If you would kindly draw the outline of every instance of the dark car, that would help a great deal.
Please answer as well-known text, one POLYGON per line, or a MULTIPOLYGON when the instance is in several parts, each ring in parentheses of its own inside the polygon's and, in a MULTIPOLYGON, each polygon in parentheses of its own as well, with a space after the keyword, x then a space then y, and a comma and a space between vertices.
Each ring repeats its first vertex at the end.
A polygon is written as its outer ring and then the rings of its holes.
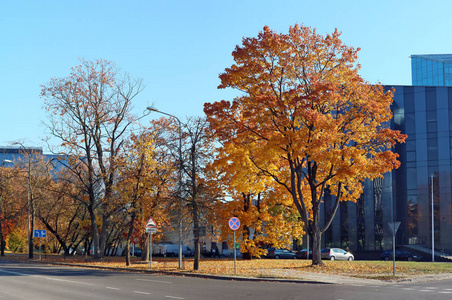
POLYGON ((351 253, 339 248, 327 248, 321 250, 321 258, 323 259, 336 260, 344 260, 353 261, 355 257, 351 253))
POLYGON ((186 257, 193 257, 194 255, 194 250, 190 249, 192 248, 186 247, 184 251, 183 249, 183 256, 186 257))
POLYGON ((142 252, 140 248, 136 248, 136 246, 134 249, 130 249, 130 254, 131 256, 140 257, 142 252))
MULTIPOLYGON (((306 259, 307 257, 307 249, 301 249, 303 250, 298 250, 295 254, 297 259, 306 259)), ((312 250, 309 250, 309 257, 312 258, 312 250)))
POLYGON ((296 257, 295 253, 289 250, 285 249, 272 248, 268 248, 266 257, 269 258, 273 258, 278 259, 282 258, 283 259, 296 259, 296 257))
MULTIPOLYGON (((421 259, 421 257, 415 255, 408 251, 404 250, 395 250, 395 260, 417 261, 419 261, 421 259)), ((388 251, 383 251, 381 255, 381 259, 386 261, 393 260, 393 251, 391 250, 386 250, 388 251)))

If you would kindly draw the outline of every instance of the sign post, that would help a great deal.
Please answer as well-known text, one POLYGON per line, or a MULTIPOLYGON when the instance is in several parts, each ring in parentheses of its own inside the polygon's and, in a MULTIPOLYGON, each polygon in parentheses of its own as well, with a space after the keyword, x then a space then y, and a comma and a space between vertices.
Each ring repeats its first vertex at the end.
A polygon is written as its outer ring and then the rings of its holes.
POLYGON ((391 232, 392 232, 393 240, 392 239, 393 249, 393 276, 395 276, 395 236, 398 229, 401 223, 402 222, 388 222, 389 227, 391 232))
POLYGON ((145 231, 146 233, 150 233, 149 252, 150 265, 150 269, 152 269, 152 250, 153 252, 152 245, 152 234, 157 232, 157 226, 151 216, 148 221, 145 227, 145 231))
POLYGON ((234 271, 235 275, 237 274, 236 261, 236 241, 235 232, 240 226, 240 221, 238 218, 234 217, 233 217, 229 219, 229 227, 233 230, 234 248, 234 271))
POLYGON ((38 237, 39 239, 39 260, 41 260, 41 238, 46 238, 46 230, 34 230, 34 237, 38 237))

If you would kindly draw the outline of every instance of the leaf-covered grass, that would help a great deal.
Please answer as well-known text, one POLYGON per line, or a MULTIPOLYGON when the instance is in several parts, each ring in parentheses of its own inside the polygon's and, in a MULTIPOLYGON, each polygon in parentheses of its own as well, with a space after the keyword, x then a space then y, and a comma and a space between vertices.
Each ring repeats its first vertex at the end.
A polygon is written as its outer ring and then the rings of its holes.
MULTIPOLYGON (((264 259, 242 260, 238 259, 237 264, 237 275, 262 278, 305 278, 314 273, 332 275, 341 275, 382 280, 406 278, 410 276, 452 273, 452 263, 413 262, 396 261, 396 277, 393 277, 393 263, 384 261, 325 261, 323 266, 312 266, 309 260, 284 260, 264 259)), ((200 270, 193 271, 193 258, 183 259, 183 270, 178 269, 178 258, 153 258, 152 265, 152 270, 160 271, 185 272, 219 275, 234 275, 234 259, 201 259, 200 270)), ((91 257, 77 256, 64 257, 60 255, 42 255, 42 262, 55 262, 90 266, 116 268, 126 268, 138 270, 150 270, 150 262, 143 262, 138 258, 132 258, 131 266, 126 266, 124 257, 106 257, 101 260, 95 260, 91 257)), ((27 255, 7 254, 2 259, 28 261, 27 255)), ((35 261, 40 257, 35 253, 35 261)))

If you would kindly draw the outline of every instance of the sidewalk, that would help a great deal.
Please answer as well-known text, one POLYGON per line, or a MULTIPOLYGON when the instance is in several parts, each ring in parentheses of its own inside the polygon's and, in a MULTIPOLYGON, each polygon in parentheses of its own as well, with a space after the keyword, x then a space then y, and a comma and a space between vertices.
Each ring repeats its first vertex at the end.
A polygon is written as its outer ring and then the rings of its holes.
MULTIPOLYGON (((446 274, 418 275, 413 275, 408 278, 397 278, 397 274, 393 280, 383 280, 362 278, 342 275, 337 275, 299 271, 293 270, 271 269, 273 270, 268 270, 269 275, 279 279, 282 276, 296 278, 299 280, 303 281, 334 284, 361 285, 383 285, 416 283, 440 280, 452 280, 452 273, 446 274)), ((284 279, 280 280, 284 282, 284 279)))

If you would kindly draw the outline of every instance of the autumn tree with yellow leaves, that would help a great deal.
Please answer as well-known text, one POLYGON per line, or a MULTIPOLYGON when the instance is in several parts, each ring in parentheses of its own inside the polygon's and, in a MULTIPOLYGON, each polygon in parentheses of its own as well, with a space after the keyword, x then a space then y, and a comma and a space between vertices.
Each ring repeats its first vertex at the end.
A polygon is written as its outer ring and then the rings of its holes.
POLYGON ((169 204, 167 200, 168 194, 166 183, 167 179, 166 171, 168 166, 162 158, 161 153, 155 151, 154 143, 155 135, 153 131, 139 133, 138 135, 133 134, 125 146, 127 150, 124 154, 120 169, 119 176, 115 189, 123 202, 123 210, 127 223, 126 231, 124 235, 126 242, 126 265, 130 265, 130 244, 132 240, 137 240, 141 241, 142 251, 142 260, 147 260, 149 256, 147 249, 149 234, 144 232, 146 223, 150 216, 159 224, 159 230, 165 229, 164 224, 168 223, 167 215, 168 217, 169 204))
POLYGON ((294 239, 301 240, 303 233, 303 223, 299 221, 299 214, 290 198, 283 189, 274 183, 271 178, 263 174, 254 166, 246 153, 247 149, 235 147, 232 143, 219 148, 215 160, 210 166, 210 176, 216 180, 223 191, 227 194, 226 201, 217 204, 217 225, 219 229, 221 241, 228 241, 231 247, 233 246, 231 231, 228 225, 228 220, 233 216, 239 218, 241 225, 237 233, 244 259, 249 259, 267 254, 265 248, 269 245, 284 248, 289 248, 294 239))
POLYGON ((313 244, 312 265, 322 264, 320 253, 321 235, 329 227, 341 201, 355 201, 363 191, 362 181, 377 178, 399 166, 398 155, 389 150, 398 142, 404 142, 406 136, 387 127, 391 119, 392 92, 384 90, 382 86, 369 84, 358 73, 357 55, 359 50, 342 44, 338 30, 324 36, 317 34, 316 30, 296 24, 290 28, 288 34, 279 34, 266 27, 255 37, 243 39, 242 44, 233 51, 234 64, 220 75, 221 83, 218 88, 234 88, 244 93, 232 102, 226 101, 205 104, 204 109, 212 130, 224 147, 243 149, 242 153, 260 173, 268 177, 285 189, 299 213, 313 244), (334 204, 323 223, 320 222, 320 210, 325 193, 332 195, 334 204))

